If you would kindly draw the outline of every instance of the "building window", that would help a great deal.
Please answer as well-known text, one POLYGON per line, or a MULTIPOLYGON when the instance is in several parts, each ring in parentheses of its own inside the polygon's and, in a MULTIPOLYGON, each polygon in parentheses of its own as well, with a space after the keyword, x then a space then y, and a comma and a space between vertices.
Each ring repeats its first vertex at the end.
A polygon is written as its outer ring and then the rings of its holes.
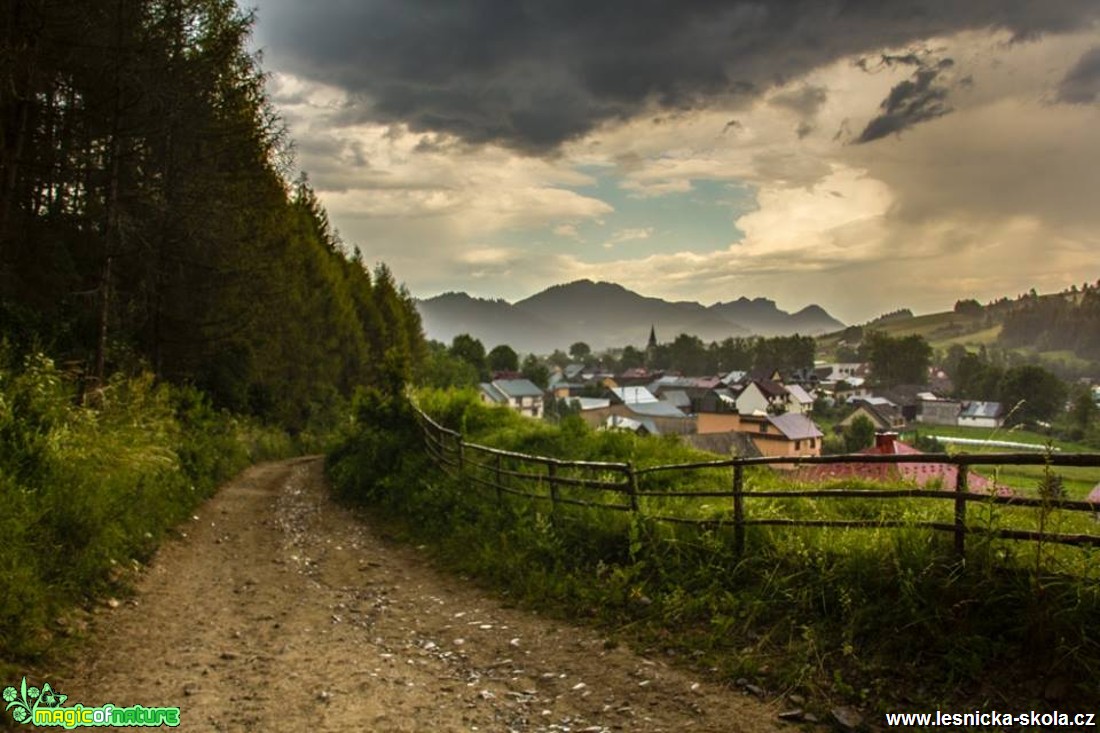
POLYGON ((801 449, 801 440, 796 440, 795 443, 795 450, 797 451, 801 449))

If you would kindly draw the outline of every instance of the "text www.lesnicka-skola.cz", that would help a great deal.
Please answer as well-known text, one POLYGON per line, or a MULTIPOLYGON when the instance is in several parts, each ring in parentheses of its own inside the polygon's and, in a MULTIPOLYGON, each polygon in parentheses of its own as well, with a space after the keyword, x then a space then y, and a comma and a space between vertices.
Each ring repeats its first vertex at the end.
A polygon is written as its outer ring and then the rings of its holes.
POLYGON ((964 713, 954 713, 937 711, 933 713, 886 713, 886 723, 887 727, 903 727, 918 726, 935 727, 946 726, 1003 727, 1007 728, 1020 727, 1030 727, 1082 729, 1097 728, 1100 724, 1096 713, 1039 712, 1013 713, 993 711, 976 711, 964 713))

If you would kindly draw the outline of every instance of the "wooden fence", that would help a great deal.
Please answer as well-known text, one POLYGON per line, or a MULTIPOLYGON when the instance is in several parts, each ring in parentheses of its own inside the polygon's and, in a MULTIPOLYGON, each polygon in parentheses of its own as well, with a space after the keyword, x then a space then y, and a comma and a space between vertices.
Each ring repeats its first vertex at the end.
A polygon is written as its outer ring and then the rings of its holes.
POLYGON ((743 553, 747 526, 859 528, 913 527, 953 533, 955 554, 964 558, 967 535, 976 533, 1001 539, 1100 547, 1100 534, 1067 534, 1024 529, 977 527, 967 525, 967 505, 974 502, 1025 508, 1043 512, 1054 510, 1091 513, 1100 520, 1100 504, 1056 498, 1034 498, 973 492, 967 488, 971 466, 1034 465, 1056 467, 1100 467, 1100 454, 978 454, 848 455, 801 458, 782 457, 721 459, 713 461, 637 468, 630 463, 575 461, 512 452, 466 442, 458 432, 445 428, 418 409, 418 417, 428 453, 443 470, 494 491, 499 501, 508 495, 549 502, 552 508, 568 505, 623 512, 643 512, 643 501, 654 498, 727 499, 729 511, 716 518, 675 516, 645 511, 645 517, 668 523, 708 526, 732 526, 736 550, 743 553), (936 463, 956 466, 956 486, 942 490, 901 486, 878 489, 848 488, 819 488, 780 490, 754 490, 746 484, 746 468, 752 466, 844 464, 875 464, 936 463), (746 504, 759 499, 868 500, 894 500, 904 498, 953 502, 953 522, 940 522, 869 519, 801 519, 752 516, 746 504), (728 468, 728 487, 686 491, 674 489, 645 490, 643 485, 648 477, 728 468), (563 489, 590 491, 586 499, 563 495, 563 489))

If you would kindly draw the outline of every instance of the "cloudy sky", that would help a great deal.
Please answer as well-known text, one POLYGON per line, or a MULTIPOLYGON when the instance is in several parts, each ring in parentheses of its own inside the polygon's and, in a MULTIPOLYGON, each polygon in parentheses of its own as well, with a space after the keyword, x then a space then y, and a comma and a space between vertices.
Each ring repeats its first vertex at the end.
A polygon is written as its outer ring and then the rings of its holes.
POLYGON ((369 261, 385 261, 420 298, 451 290, 516 301, 553 284, 584 278, 615 281, 647 295, 705 303, 764 295, 790 311, 815 302, 849 323, 904 306, 922 312, 949 309, 957 299, 1055 290, 1100 278, 1100 4, 1094 0, 763 0, 755 3, 722 0, 255 0, 255 41, 270 77, 270 94, 296 142, 296 164, 307 173, 346 242, 359 245, 369 261))

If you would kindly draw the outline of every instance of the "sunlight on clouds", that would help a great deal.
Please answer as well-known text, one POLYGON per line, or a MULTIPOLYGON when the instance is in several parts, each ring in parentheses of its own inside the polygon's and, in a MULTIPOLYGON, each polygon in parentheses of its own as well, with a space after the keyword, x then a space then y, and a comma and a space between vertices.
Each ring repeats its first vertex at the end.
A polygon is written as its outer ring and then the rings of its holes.
POLYGON ((767 261, 774 257, 793 257, 815 261, 847 261, 875 254, 882 237, 882 219, 893 202, 890 190, 880 181, 867 177, 864 172, 840 167, 812 188, 762 188, 758 195, 759 209, 737 220, 737 225, 745 234, 745 238, 734 250, 744 266, 751 266, 751 261, 767 261))
POLYGON ((493 144, 476 148, 443 135, 416 134, 401 126, 335 124, 350 101, 341 90, 275 73, 271 93, 300 143, 297 156, 346 239, 386 258, 419 296, 443 289, 482 289, 484 295, 522 297, 552 284, 583 277, 616 281, 647 294, 706 301, 765 295, 792 309, 817 301, 848 321, 898 307, 937 310, 967 296, 981 299, 1018 291, 1022 282, 1050 291, 1094 277, 1100 217, 1094 194, 1100 187, 1100 105, 1057 104, 1058 85, 1075 61, 1095 43, 1095 33, 1078 33, 1010 45, 1007 34, 974 31, 926 42, 939 57, 952 58, 950 113, 863 145, 852 144, 896 85, 912 76, 912 67, 881 65, 868 74, 848 57, 793 79, 754 100, 609 122, 548 158, 525 157, 493 144), (614 211, 626 201, 676 203, 702 190, 701 181, 725 182, 756 195, 756 209, 745 214, 745 202, 705 200, 728 213, 730 245, 707 252, 684 243, 672 219, 632 221, 614 211), (631 258, 629 243, 643 242, 657 254, 631 258), (478 278, 477 288, 466 288, 462 278, 478 278))

